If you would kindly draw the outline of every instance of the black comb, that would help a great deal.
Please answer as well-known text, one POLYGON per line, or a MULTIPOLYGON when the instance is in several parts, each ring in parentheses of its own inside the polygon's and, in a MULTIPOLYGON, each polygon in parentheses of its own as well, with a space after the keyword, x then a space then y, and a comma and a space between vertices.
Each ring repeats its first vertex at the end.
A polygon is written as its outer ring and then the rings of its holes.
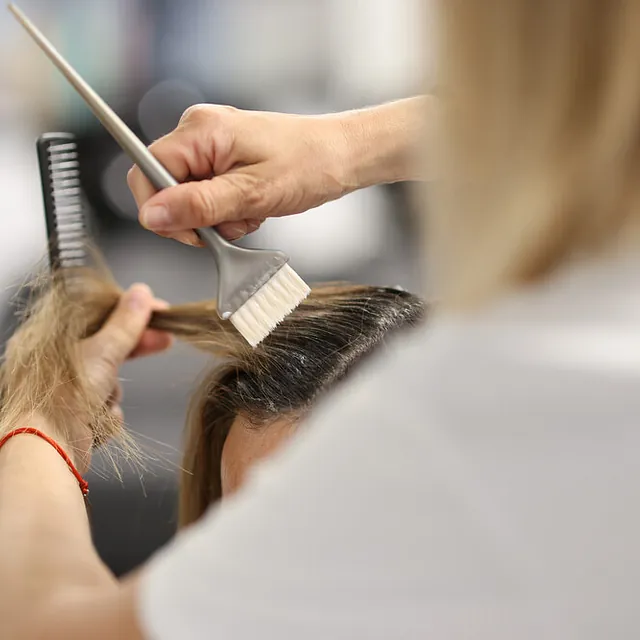
POLYGON ((40 137, 37 142, 38 155, 42 184, 51 269, 55 271, 70 267, 86 266, 89 262, 89 257, 87 245, 89 237, 88 225, 83 203, 78 152, 74 134, 65 133, 49 133, 40 137))

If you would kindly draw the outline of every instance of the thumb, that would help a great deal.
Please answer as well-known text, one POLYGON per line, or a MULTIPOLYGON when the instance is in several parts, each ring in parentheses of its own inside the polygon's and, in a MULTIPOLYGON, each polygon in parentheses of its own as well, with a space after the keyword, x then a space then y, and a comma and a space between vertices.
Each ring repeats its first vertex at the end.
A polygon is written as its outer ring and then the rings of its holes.
POLYGON ((165 190, 152 197, 143 207, 140 212, 140 221, 143 226, 153 231, 173 232, 217 225, 223 222, 241 220, 247 218, 264 219, 263 211, 265 207, 259 194, 263 192, 259 187, 260 181, 251 175, 239 172, 224 175, 201 181, 185 183, 165 190))
POLYGON ((101 358, 112 366, 119 367, 137 346, 149 322, 154 306, 154 297, 149 287, 141 284, 136 284, 122 295, 115 309, 103 327, 93 338, 101 358))

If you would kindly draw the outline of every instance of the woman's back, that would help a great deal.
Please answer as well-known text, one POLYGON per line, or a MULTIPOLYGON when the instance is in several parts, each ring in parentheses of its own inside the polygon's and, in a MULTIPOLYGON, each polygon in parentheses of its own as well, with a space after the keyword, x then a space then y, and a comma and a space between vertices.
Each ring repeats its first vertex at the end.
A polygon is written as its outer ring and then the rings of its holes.
MULTIPOLYGON (((640 581, 640 554, 636 548, 640 532, 640 518, 635 507, 640 495, 640 257, 630 256, 565 268, 547 281, 464 320, 441 319, 424 342, 424 428, 430 443, 424 467, 437 466, 459 509, 466 510, 473 525, 461 534, 471 545, 464 561, 457 544, 446 544, 449 555, 433 554, 440 560, 446 558, 443 574, 450 580, 458 564, 466 571, 471 567, 505 589, 497 601, 503 614, 519 601, 532 610, 526 627, 549 616, 566 617, 566 636, 554 625, 554 633, 542 637, 570 637, 573 626, 579 627, 576 637, 616 637, 623 629, 630 637, 637 625, 633 601, 640 581)), ((458 584, 471 585, 466 594, 479 604, 488 592, 459 576, 458 584)), ((456 530, 442 493, 443 531, 456 530)))

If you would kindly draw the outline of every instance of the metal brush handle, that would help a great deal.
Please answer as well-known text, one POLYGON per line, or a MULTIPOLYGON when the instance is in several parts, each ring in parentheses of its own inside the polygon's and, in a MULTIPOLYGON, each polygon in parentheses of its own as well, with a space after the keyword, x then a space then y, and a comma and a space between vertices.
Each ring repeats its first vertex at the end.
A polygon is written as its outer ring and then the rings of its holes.
MULTIPOLYGON (((288 257, 280 251, 252 250, 236 246, 223 239, 214 228, 200 228, 195 231, 213 255, 218 271, 218 313, 222 319, 230 318, 244 306, 288 261, 288 257)), ((102 124, 158 191, 178 185, 177 181, 151 153, 144 144, 94 90, 83 79, 24 14, 14 5, 10 5, 10 10, 37 44, 76 90, 102 124)), ((276 312, 280 312, 276 304, 276 312)))
MULTIPOLYGON (((18 7, 12 4, 8 7, 14 15, 38 45, 76 90, 106 129, 157 190, 173 187, 180 184, 153 155, 146 146, 110 107, 74 69, 18 7)), ((195 230, 199 237, 212 253, 219 270, 222 265, 218 254, 234 246, 228 242, 212 227, 195 230)))

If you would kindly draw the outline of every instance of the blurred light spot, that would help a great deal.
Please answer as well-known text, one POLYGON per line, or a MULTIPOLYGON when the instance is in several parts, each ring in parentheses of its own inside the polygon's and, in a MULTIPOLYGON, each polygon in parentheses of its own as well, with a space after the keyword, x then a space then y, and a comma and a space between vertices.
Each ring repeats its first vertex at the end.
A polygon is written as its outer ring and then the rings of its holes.
POLYGON ((532 356, 547 362, 554 362, 556 366, 562 366, 568 370, 623 371, 637 372, 640 362, 640 341, 637 330, 637 325, 617 327, 615 333, 611 333, 611 327, 573 326, 569 329, 560 329, 544 332, 538 337, 534 334, 528 342, 532 356))
POLYGON ((334 279, 336 274, 347 273, 360 268, 388 253, 395 242, 396 233, 390 217, 390 204, 385 192, 381 189, 374 188, 351 194, 339 200, 325 204, 317 209, 301 215, 289 216, 268 221, 259 231, 249 237, 250 246, 281 249, 288 254, 295 269, 310 275, 315 279, 334 279))
POLYGON ((174 129, 183 113, 189 106, 204 102, 204 95, 196 85, 184 80, 171 79, 159 83, 147 92, 140 102, 138 109, 138 117, 140 126, 145 137, 150 141, 155 140, 174 129))
POLYGON ((137 207, 134 199, 130 191, 126 180, 127 174, 132 165, 131 159, 123 152, 114 157, 103 173, 101 181, 102 189, 106 200, 113 209, 114 213, 120 217, 127 219, 137 220, 137 207))

